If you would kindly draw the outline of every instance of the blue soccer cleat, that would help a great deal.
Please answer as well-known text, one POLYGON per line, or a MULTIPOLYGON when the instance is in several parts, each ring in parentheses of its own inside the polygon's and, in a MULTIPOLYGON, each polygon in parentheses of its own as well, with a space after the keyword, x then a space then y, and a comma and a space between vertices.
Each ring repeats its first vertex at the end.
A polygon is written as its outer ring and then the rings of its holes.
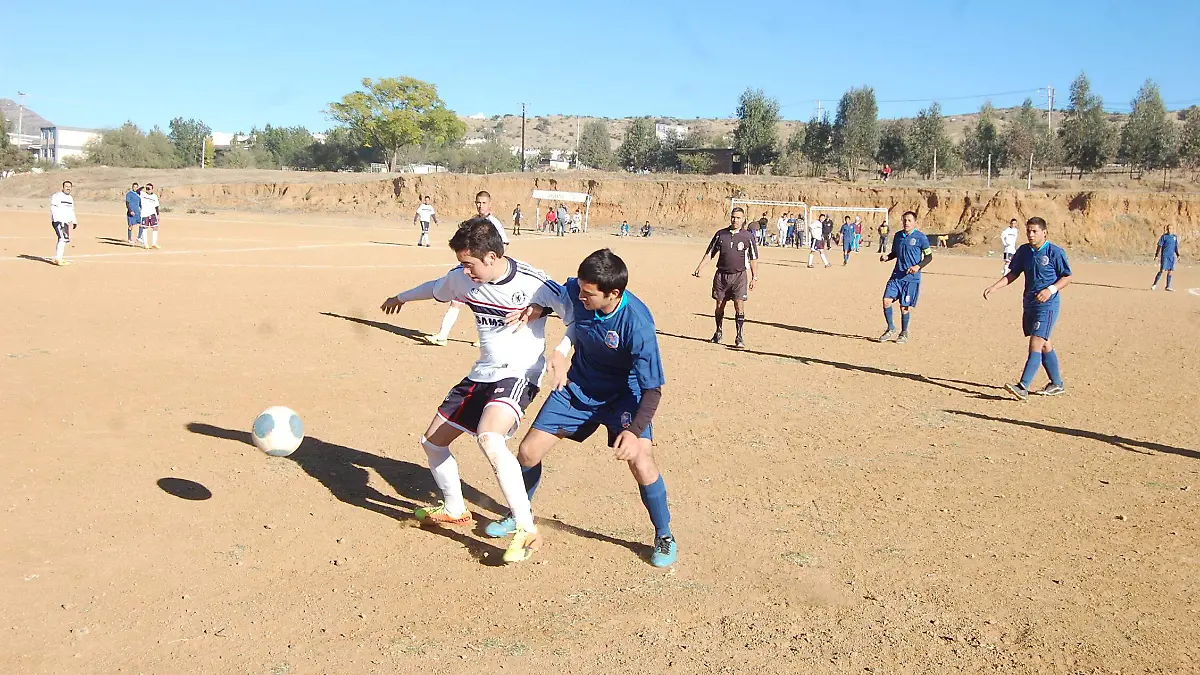
POLYGON ((514 517, 511 514, 500 520, 489 523, 484 529, 485 535, 492 538, 501 538, 506 537, 515 533, 517 529, 514 517))
POLYGON ((675 564, 677 557, 677 543, 671 535, 656 538, 654 550, 650 558, 651 565, 660 568, 665 568, 675 564))

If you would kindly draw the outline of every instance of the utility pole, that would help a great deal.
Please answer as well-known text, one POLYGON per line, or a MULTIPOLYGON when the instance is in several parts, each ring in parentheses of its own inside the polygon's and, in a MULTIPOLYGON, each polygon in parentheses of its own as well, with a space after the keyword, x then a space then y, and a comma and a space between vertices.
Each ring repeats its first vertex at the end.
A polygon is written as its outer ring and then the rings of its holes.
POLYGON ((1048 130, 1051 135, 1053 134, 1052 115, 1054 107, 1054 101, 1055 91, 1054 87, 1048 85, 1047 89, 1048 109, 1048 130))
POLYGON ((21 147, 23 132, 23 111, 24 107, 23 102, 26 95, 24 92, 18 91, 19 101, 18 127, 17 140, 17 145, 19 149, 21 147))
POLYGON ((822 115, 822 102, 818 99, 816 102, 817 113, 816 114, 816 119, 820 122, 822 115))
POLYGON ((526 167, 526 156, 525 152, 526 134, 526 104, 522 102, 521 123, 521 156, 520 161, 521 171, 525 173, 526 167))

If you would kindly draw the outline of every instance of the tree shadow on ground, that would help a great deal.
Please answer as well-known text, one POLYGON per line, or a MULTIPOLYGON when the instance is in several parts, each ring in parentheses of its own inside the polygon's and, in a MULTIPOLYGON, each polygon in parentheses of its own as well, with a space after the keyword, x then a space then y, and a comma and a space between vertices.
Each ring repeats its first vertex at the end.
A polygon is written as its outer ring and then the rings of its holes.
MULTIPOLYGON (((831 332, 813 328, 801 326, 796 326, 747 318, 743 321, 748 324, 767 326, 801 333, 826 336, 854 340, 861 340, 871 342, 876 342, 872 338, 865 336, 831 332)), ((712 314, 695 313, 694 315, 711 319, 715 318, 712 314)))
POLYGON ((1153 442, 1136 440, 1114 435, 1040 423, 992 416, 984 414, 957 410, 944 410, 948 413, 988 421, 1008 424, 1103 442, 1125 450, 1141 454, 1166 453, 1200 460, 1200 451, 1175 447, 1153 442))
MULTIPOLYGON (((340 501, 413 525, 417 524, 412 512, 420 506, 438 502, 438 492, 427 467, 403 460, 395 460, 308 436, 298 449, 286 459, 296 462, 306 473, 320 482, 340 501), (371 487, 369 470, 373 470, 392 487, 397 496, 386 495, 371 487)), ((422 530, 448 538, 464 546, 474 558, 486 565, 502 565, 502 548, 450 528, 429 527, 422 530)), ((538 522, 552 529, 567 532, 586 538, 619 545, 640 554, 648 547, 567 524, 555 519, 538 518, 538 522)), ((250 433, 192 421, 186 428, 193 433, 252 445, 250 433)), ((508 508, 464 481, 462 487, 465 500, 494 514, 508 514, 508 508)), ((481 537, 488 521, 477 518, 475 534, 481 537)))
MULTIPOLYGON (((970 382, 940 378, 933 378, 918 374, 847 363, 807 356, 760 351, 749 349, 737 349, 729 348, 733 351, 763 356, 791 359, 807 365, 815 364, 824 365, 839 369, 908 380, 931 385, 965 394, 978 399, 993 401, 1008 400, 1003 397, 979 392, 956 385, 960 384, 980 388, 997 389, 997 387, 970 382)), ((706 339, 657 331, 657 335, 701 342, 708 344, 706 339)))
MULTIPOLYGON (((396 326, 392 324, 365 319, 361 318, 342 315, 330 312, 321 312, 322 315, 345 320, 361 325, 370 327, 408 338, 423 346, 433 346, 425 338, 425 334, 414 329, 396 326)), ((468 342, 462 340, 450 339, 450 342, 468 342)))

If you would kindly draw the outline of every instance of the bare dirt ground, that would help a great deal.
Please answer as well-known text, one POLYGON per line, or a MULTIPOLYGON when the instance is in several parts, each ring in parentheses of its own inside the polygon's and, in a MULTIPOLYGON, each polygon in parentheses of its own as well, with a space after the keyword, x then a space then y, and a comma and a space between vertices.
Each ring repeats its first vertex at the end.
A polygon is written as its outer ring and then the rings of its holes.
MULTIPOLYGON (((689 276, 704 243, 697 239, 620 239, 600 233, 574 238, 515 237, 512 254, 564 279, 587 252, 610 245, 630 263, 634 290, 655 310, 669 382, 655 427, 682 556, 672 571, 655 570, 643 560, 652 533, 632 479, 599 440, 556 447, 535 504, 548 544, 530 564, 500 568, 497 541, 414 528, 410 511, 434 497, 418 438, 441 398, 474 361, 469 319, 461 318, 450 347, 425 347, 410 336, 437 327, 443 308, 429 302, 386 318, 376 308, 386 296, 441 273, 453 263, 448 249, 414 249, 412 228, 313 216, 167 214, 160 252, 125 248, 121 216, 84 215, 65 269, 36 260, 54 250, 45 212, 3 211, 0 215, 0 437, 0 673, 36 673, 758 672, 771 673, 1190 673, 1200 669, 1200 607, 1197 603, 1200 433, 1200 301, 1196 269, 1180 270, 1175 294, 1149 292, 1152 267, 1076 263, 1056 335, 1070 393, 1024 404, 1004 399, 1000 385, 1015 378, 1024 359, 1018 287, 984 303, 980 290, 1000 273, 997 260, 940 255, 928 272, 908 345, 873 343, 883 324, 877 302, 889 269, 864 252, 846 268, 804 269, 797 251, 767 249, 750 307, 746 352, 711 345, 710 281, 689 276), (310 438, 291 458, 268 458, 247 443, 251 419, 271 403, 292 406, 303 416, 310 438)), ((462 440, 455 445, 474 511, 488 519, 501 511, 499 489, 481 452, 462 440)))

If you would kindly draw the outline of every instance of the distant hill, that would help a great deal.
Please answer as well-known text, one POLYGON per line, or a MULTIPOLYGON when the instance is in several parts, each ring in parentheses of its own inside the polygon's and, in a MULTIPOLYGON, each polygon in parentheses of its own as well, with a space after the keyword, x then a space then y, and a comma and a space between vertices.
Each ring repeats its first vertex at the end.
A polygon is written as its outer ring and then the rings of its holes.
POLYGON ((23 116, 20 113, 20 106, 15 100, 0 98, 0 114, 12 124, 10 130, 14 135, 18 130, 18 117, 23 117, 21 121, 24 135, 29 136, 38 136, 40 128, 47 126, 53 126, 53 123, 31 110, 27 105, 24 109, 23 116))

